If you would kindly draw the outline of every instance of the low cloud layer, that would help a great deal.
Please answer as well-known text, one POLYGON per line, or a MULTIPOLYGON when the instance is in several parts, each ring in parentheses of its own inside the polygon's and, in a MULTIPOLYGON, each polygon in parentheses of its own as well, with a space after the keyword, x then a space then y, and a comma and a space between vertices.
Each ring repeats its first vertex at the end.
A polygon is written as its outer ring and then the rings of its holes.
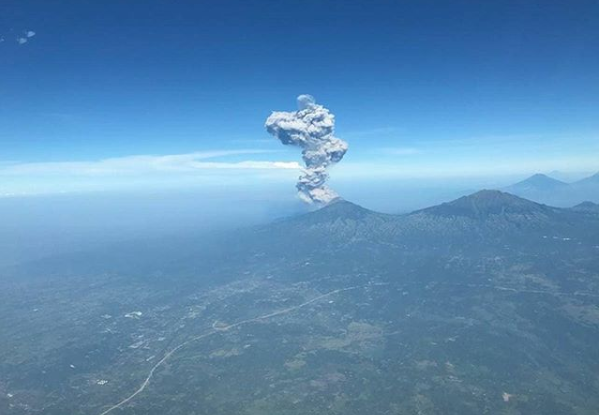
POLYGON ((115 158, 111 158, 94 161, 74 161, 30 163, 16 163, 10 162, 0 163, 0 176, 15 176, 35 174, 52 175, 56 174, 60 175, 65 174, 96 176, 108 175, 143 174, 154 172, 192 172, 198 170, 225 169, 232 170, 274 170, 278 169, 289 170, 301 169, 297 162, 279 161, 259 161, 251 160, 230 162, 226 161, 209 161, 213 158, 265 153, 265 151, 247 150, 224 150, 220 151, 199 152, 174 155, 138 155, 115 158))
POLYGON ((302 156, 306 166, 296 185, 300 198, 307 203, 327 204, 339 196, 325 184, 328 179, 328 167, 342 160, 348 148, 347 143, 334 136, 334 115, 330 113, 328 109, 316 103, 314 98, 309 95, 301 95, 297 98, 298 106, 298 111, 288 112, 273 112, 266 121, 265 126, 268 132, 280 140, 282 144, 296 146, 302 148, 302 156))
POLYGON ((298 174, 301 168, 300 164, 294 161, 273 160, 272 155, 278 151, 247 149, 235 149, 198 152, 172 155, 137 155, 85 161, 29 162, 0 161, 0 197, 9 197, 33 195, 96 191, 125 190, 140 191, 144 189, 206 188, 210 187, 224 189, 233 186, 246 189, 286 182, 298 174))

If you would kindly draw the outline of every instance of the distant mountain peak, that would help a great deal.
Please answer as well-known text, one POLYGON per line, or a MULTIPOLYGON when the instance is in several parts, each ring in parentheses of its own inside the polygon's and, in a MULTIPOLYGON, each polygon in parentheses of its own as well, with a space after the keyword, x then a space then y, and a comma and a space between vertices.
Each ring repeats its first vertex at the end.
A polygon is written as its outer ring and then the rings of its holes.
POLYGON ((545 174, 541 173, 537 173, 535 174, 534 174, 527 179, 525 180, 533 180, 540 179, 545 180, 547 179, 556 180, 558 179, 554 179, 545 174))
POLYGON ((593 175, 572 183, 567 183, 547 176, 543 174, 536 174, 522 181, 502 189, 507 192, 532 200, 549 205, 563 207, 570 207, 583 201, 598 201, 598 173, 593 175))
POLYGON ((568 184, 559 180, 550 177, 544 174, 537 173, 524 180, 513 185, 510 187, 538 187, 536 188, 561 187, 568 186, 568 184))
POLYGON ((544 211, 550 208, 505 192, 497 190, 482 190, 467 196, 464 196, 456 200, 422 210, 417 212, 442 216, 460 216, 477 218, 503 214, 532 214, 544 211))

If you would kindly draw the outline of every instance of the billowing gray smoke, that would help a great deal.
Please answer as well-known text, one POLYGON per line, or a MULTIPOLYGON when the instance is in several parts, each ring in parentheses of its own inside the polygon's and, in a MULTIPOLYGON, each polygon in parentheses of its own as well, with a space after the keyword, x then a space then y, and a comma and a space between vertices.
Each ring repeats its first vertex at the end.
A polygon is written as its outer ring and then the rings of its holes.
POLYGON ((308 203, 326 204, 339 196, 325 184, 328 178, 327 170, 329 166, 340 161, 344 156, 348 147, 347 143, 334 136, 334 116, 323 106, 316 104, 315 99, 309 95, 300 95, 297 99, 299 110, 292 112, 273 112, 266 121, 265 126, 268 132, 277 138, 285 145, 293 145, 302 148, 302 155, 306 166, 297 184, 300 198, 308 203))

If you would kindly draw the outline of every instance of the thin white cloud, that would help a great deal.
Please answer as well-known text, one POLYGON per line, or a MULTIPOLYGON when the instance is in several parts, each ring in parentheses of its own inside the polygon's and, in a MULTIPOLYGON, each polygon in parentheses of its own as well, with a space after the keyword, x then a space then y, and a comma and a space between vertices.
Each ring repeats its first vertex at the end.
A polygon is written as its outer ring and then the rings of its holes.
POLYGON ((269 151, 245 150, 220 150, 218 151, 200 152, 172 155, 138 155, 89 161, 42 162, 34 163, 26 163, 12 162, 0 163, 0 176, 80 175, 89 176, 134 175, 160 173, 192 173, 196 171, 219 170, 225 169, 230 170, 297 170, 301 166, 295 161, 258 161, 254 160, 234 161, 206 161, 217 157, 238 156, 243 155, 269 153, 269 151))
POLYGON ((26 32, 26 37, 29 38, 30 38, 36 35, 36 32, 30 30, 26 32))
POLYGON ((18 37, 16 40, 18 44, 22 45, 23 44, 27 43, 28 41, 28 39, 24 37, 18 37))

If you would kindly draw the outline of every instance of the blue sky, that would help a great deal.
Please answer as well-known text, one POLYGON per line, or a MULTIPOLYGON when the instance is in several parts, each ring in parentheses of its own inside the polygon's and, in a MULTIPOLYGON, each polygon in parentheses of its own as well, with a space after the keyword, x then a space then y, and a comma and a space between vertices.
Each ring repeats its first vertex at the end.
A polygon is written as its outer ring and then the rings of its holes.
POLYGON ((555 170, 589 172, 598 170, 598 2, 590 1, 182 1, 135 1, 71 2, 21 1, 0 5, 0 195, 145 187, 196 186, 288 184, 292 194, 300 156, 298 150, 283 147, 265 132, 263 123, 272 110, 294 110, 296 95, 310 93, 336 115, 336 133, 351 145, 346 158, 332 170, 333 180, 342 183, 360 176, 365 182, 419 178, 516 176, 555 170))

